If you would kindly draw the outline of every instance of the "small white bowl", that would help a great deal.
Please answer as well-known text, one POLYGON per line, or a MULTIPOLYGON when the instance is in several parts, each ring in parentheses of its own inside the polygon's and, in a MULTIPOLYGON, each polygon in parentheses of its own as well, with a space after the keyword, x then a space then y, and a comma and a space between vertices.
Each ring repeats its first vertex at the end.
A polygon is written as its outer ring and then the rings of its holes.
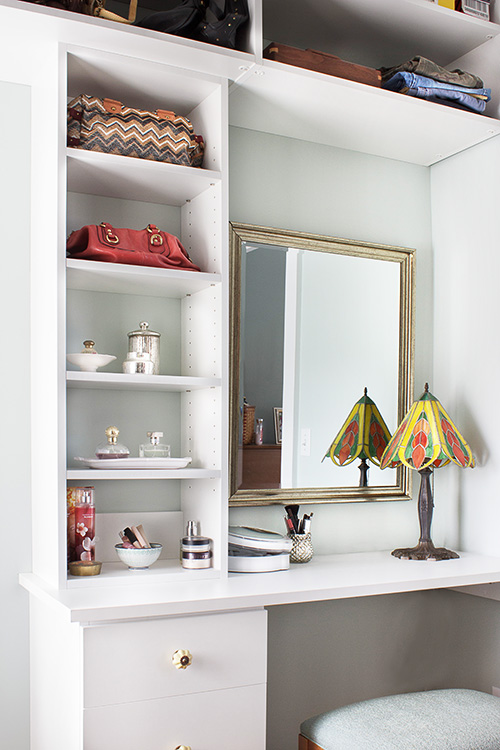
POLYGON ((117 356, 82 352, 80 353, 67 354, 67 361, 78 367, 83 371, 88 372, 96 372, 98 368, 105 366, 117 358, 115 357, 117 356))
POLYGON ((121 544, 116 544, 115 549, 120 560, 132 570, 144 570, 157 561, 160 556, 162 549, 162 545, 158 543, 151 543, 151 548, 126 548, 121 544))

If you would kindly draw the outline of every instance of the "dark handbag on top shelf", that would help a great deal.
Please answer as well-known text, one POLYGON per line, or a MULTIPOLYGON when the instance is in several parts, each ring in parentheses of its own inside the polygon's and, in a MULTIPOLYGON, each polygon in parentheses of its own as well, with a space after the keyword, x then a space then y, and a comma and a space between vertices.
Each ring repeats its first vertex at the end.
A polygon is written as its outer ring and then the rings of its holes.
POLYGON ((124 106, 121 102, 107 98, 103 99, 85 94, 81 94, 69 103, 67 117, 68 126, 67 143, 71 147, 195 167, 202 167, 204 152, 204 142, 202 136, 195 135, 192 124, 187 118, 166 110, 147 111, 124 106))
POLYGON ((222 8, 216 0, 181 0, 180 4, 168 10, 152 13, 136 23, 140 27, 193 39, 220 46, 234 49, 238 48, 237 39, 239 31, 249 20, 249 16, 247 0, 223 0, 222 8))
POLYGON ((103 222, 99 225, 87 225, 71 233, 67 240, 67 253, 69 258, 125 264, 195 271, 200 271, 199 267, 192 263, 187 252, 176 236, 160 230, 154 224, 149 224, 146 229, 136 230, 125 228, 115 228, 108 223, 103 222))

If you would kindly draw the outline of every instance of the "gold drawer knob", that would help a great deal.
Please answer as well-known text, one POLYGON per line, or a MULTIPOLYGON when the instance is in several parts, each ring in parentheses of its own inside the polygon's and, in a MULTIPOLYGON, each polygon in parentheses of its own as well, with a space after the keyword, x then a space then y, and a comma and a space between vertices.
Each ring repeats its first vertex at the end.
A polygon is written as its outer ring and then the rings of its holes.
MULTIPOLYGON (((192 664, 192 657, 191 653, 187 650, 182 649, 178 649, 172 656, 172 661, 174 665, 177 669, 185 669, 192 664)), ((179 747, 184 748, 184 745, 179 747)))
POLYGON ((189 746, 180 745, 175 748, 175 750, 191 750, 191 747, 189 746))

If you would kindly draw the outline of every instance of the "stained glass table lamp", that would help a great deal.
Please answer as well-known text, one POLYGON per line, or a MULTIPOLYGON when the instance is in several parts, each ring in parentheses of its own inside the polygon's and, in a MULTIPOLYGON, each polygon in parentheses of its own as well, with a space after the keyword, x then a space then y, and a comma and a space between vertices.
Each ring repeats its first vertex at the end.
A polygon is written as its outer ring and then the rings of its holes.
POLYGON ((401 559, 422 560, 443 560, 460 557, 457 553, 442 547, 436 548, 431 540, 430 531, 434 504, 430 479, 434 468, 439 468, 452 462, 464 468, 474 466, 474 459, 470 448, 436 397, 431 394, 427 382, 424 391, 419 400, 415 401, 387 445, 380 463, 381 469, 398 467, 402 464, 419 472, 421 480, 418 502, 418 509, 420 528, 420 538, 416 547, 395 549, 391 554, 401 559))

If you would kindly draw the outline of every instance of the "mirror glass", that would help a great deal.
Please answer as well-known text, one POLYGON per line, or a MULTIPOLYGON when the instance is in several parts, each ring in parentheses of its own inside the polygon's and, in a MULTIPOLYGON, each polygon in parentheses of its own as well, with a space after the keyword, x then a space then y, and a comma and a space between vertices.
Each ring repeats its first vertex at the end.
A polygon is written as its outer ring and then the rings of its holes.
POLYGON ((364 388, 379 410, 392 435, 407 409, 412 388, 413 250, 241 224, 231 224, 231 294, 230 503, 234 505, 381 500, 399 500, 409 498, 409 474, 403 469, 381 469, 369 462, 368 485, 360 487, 359 459, 342 467, 335 464, 326 453, 346 421, 355 403, 363 397, 364 388))

